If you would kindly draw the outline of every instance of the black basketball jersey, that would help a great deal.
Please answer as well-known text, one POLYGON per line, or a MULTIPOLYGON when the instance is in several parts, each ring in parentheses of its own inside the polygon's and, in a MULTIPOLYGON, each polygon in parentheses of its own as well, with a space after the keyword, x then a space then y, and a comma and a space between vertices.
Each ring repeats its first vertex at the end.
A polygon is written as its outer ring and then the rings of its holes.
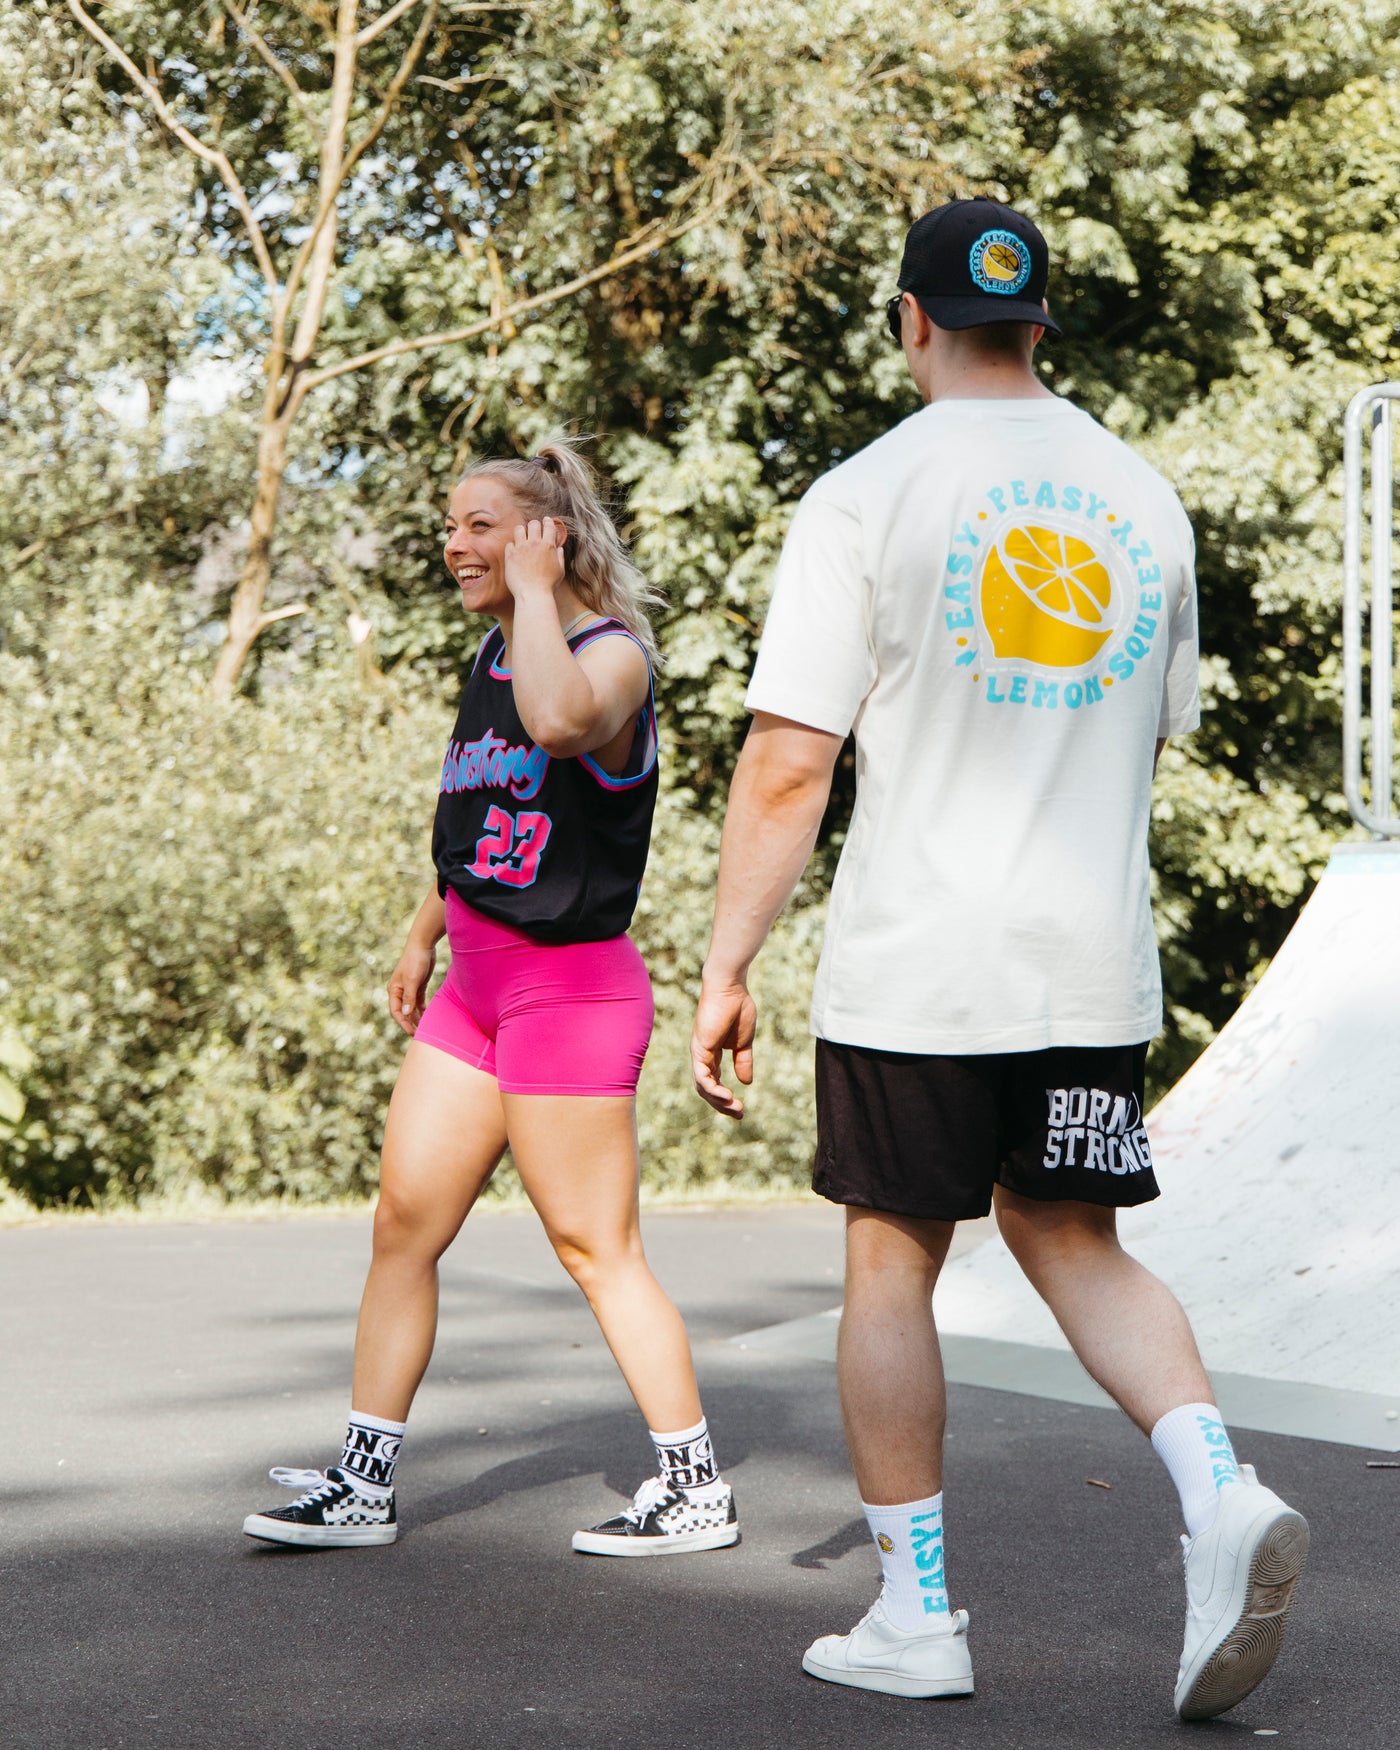
MULTIPOLYGON (((653 692, 640 713, 626 763, 617 777, 605 772, 588 754, 554 760, 532 741, 516 708, 510 672, 504 668, 504 637, 498 626, 484 640, 466 684, 443 768, 433 834, 433 855, 440 894, 450 888, 476 910, 544 941, 559 943, 602 940, 621 934, 630 924, 647 857, 657 789, 657 735, 653 692)), ((633 636, 618 620, 606 619, 584 628, 567 639, 574 655, 602 637, 633 636)))

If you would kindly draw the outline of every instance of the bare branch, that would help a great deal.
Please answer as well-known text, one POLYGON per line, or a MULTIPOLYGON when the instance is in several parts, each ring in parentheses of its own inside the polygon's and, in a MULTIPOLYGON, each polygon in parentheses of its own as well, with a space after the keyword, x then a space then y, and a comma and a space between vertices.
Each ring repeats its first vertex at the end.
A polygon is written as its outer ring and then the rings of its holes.
POLYGON ((359 31, 356 39, 357 47, 362 48, 369 45, 394 24, 397 20, 422 2, 422 0, 397 0, 386 13, 373 23, 366 26, 359 31))
POLYGON ((327 198, 327 184, 338 184, 345 153, 345 142, 355 94, 357 70, 356 23, 359 0, 337 0, 333 29, 334 53, 329 107, 318 153, 317 208, 311 232, 296 254, 272 317, 272 340, 277 370, 269 372, 269 393, 276 391, 274 416, 280 418, 292 385, 280 388, 286 360, 286 330, 305 276, 308 288, 292 341, 293 366, 292 383, 312 351, 319 333, 328 286, 334 266, 337 231, 335 198, 327 198))
POLYGON ((344 157, 328 188, 323 190, 316 218, 296 257, 287 279, 283 309, 289 311, 318 240, 334 209, 338 197, 355 165, 382 134, 396 107, 403 90, 425 47, 437 15, 437 0, 427 0, 426 11, 413 40, 397 68, 376 118, 366 132, 344 157))
POLYGON ((413 82, 439 88, 457 94, 470 86, 498 82, 502 76, 493 72, 481 75, 469 76, 463 75, 450 80, 446 80, 428 75, 418 75, 413 82))
POLYGON ((7 368, 3 379, 7 382, 13 381, 22 376, 39 350, 39 342, 35 341, 15 364, 7 368))
POLYGON ((451 410, 440 428, 439 438, 442 443, 450 442, 458 420, 467 415, 462 430, 466 435, 475 429, 486 412, 488 401, 486 395, 478 395, 461 401, 451 410))
POLYGON ((302 376, 297 384, 298 400, 326 382, 396 356, 464 341, 513 321, 520 316, 559 301, 618 272, 709 221, 733 199, 734 191, 729 189, 702 211, 679 224, 662 231, 655 231, 597 267, 557 287, 522 300, 462 328, 396 341, 302 376))
POLYGON ((26 564, 49 546, 59 542, 80 531, 107 522, 114 521, 127 514, 132 506, 122 506, 115 509, 81 518, 50 534, 38 538, 22 549, 8 562, 11 569, 17 569, 26 564))
MULTIPOLYGON (((358 33, 357 44, 361 48, 372 42, 415 5, 420 4, 423 0, 397 0, 390 10, 372 24, 366 26, 358 33)), ((454 5, 453 11, 455 16, 500 11, 521 11, 530 9, 530 0, 479 0, 479 3, 454 5)))
MULTIPOLYGON (((498 317, 506 302, 507 290, 505 276, 489 223, 485 221, 482 242, 493 288, 490 310, 493 317, 498 317)), ((430 184, 432 196, 452 231, 460 253, 466 259, 472 259, 467 235, 446 199, 430 184)), ((455 148, 455 154, 466 170, 471 187, 480 208, 484 211, 486 207, 476 158, 464 141, 459 139, 455 148)), ((488 351, 488 357, 493 363, 497 353, 497 342, 494 333, 488 351)), ((513 324, 505 324, 506 339, 513 338, 516 331, 513 324)))
POLYGON ((337 194, 357 162, 379 138, 397 106, 399 99, 425 48, 437 15, 437 0, 427 0, 425 13, 413 40, 396 69, 378 114, 367 133, 352 147, 345 159, 335 190, 337 194))
POLYGON ((259 631, 265 629, 272 624, 285 619, 303 614, 309 611, 309 603, 296 603, 281 608, 265 612, 259 617, 259 631))
POLYGON ((310 131, 314 134, 318 131, 314 116, 307 102, 305 94, 293 74, 253 25, 251 10, 241 10, 234 0, 224 0, 225 9, 234 20, 257 54, 286 88, 296 104, 310 131))
POLYGON ((271 295, 275 297, 278 290, 278 278, 265 238, 246 193, 230 161, 223 152, 210 147, 176 119, 153 80, 142 73, 131 58, 93 19, 79 0, 67 0, 69 10, 83 28, 125 72, 150 103, 160 121, 192 153, 216 169, 242 219, 260 269, 271 295))

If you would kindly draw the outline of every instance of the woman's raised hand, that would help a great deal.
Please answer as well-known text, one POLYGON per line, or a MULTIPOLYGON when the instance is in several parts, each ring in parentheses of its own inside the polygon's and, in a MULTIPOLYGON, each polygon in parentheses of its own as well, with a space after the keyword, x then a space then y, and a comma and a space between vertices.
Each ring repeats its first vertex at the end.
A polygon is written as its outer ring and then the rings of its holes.
POLYGON ((512 596, 518 600, 524 595, 539 592, 552 595, 565 574, 563 547, 568 535, 565 526, 550 516, 540 520, 532 520, 526 525, 517 525, 512 540, 505 546, 504 557, 505 580, 512 596))

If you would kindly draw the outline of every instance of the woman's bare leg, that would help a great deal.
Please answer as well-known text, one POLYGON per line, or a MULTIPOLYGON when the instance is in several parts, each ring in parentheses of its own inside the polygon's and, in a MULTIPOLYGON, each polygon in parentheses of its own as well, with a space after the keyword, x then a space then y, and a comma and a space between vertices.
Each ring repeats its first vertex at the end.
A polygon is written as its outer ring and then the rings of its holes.
POLYGON ((382 1154, 381 1189, 374 1221, 373 1256, 361 1303, 355 1351, 352 1403, 356 1411, 403 1423, 433 1351, 438 1310, 438 1261, 456 1234, 506 1148, 506 1125, 495 1078, 427 1044, 409 1046, 390 1104, 382 1154))
POLYGON ((523 1184, 563 1265, 582 1289, 649 1428, 663 1433, 693 1427, 702 1415, 687 1335, 680 1314, 654 1277, 644 1255, 638 1220, 639 1163, 633 1099, 622 1097, 582 1097, 502 1094, 513 1157, 523 1184))

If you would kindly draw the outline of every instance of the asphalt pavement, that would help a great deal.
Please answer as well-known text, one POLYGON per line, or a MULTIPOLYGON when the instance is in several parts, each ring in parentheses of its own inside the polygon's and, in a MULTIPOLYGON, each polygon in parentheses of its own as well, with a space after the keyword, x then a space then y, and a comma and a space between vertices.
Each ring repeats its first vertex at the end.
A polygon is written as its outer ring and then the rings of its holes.
POLYGON ((1364 1451, 1277 1436, 1243 1435, 1240 1454, 1312 1521, 1313 1557, 1279 1664, 1267 1683, 1223 1721, 1184 1728, 1170 1709, 1182 1607, 1176 1500, 1147 1443, 1115 1412, 954 1386, 945 1491, 950 1592, 970 1613, 977 1696, 920 1703, 830 1687, 802 1675, 799 1656, 812 1637, 849 1628, 875 1596, 878 1570, 845 1458, 831 1365, 742 1344, 745 1333, 831 1308, 840 1297, 840 1214, 817 1204, 650 1213, 646 1230, 653 1263, 687 1316, 721 1466, 737 1492, 744 1537, 735 1550, 622 1562, 571 1554, 570 1533, 609 1514, 650 1470, 650 1444, 588 1313, 527 1213, 480 1212, 444 1261, 441 1339, 407 1434, 399 1475, 400 1541, 387 1549, 286 1551, 241 1537, 243 1514, 290 1498, 264 1480, 267 1466, 333 1463, 346 1407, 354 1315, 369 1249, 367 1216, 191 1223, 66 1223, 0 1231, 0 1401, 9 1431, 0 1494, 0 1746, 25 1750, 503 1750, 548 1745, 553 1750, 816 1750, 934 1745, 952 1750, 1095 1750, 1269 1740, 1293 1750, 1394 1750, 1400 1741, 1395 1609, 1400 1471, 1367 1469, 1364 1451))

